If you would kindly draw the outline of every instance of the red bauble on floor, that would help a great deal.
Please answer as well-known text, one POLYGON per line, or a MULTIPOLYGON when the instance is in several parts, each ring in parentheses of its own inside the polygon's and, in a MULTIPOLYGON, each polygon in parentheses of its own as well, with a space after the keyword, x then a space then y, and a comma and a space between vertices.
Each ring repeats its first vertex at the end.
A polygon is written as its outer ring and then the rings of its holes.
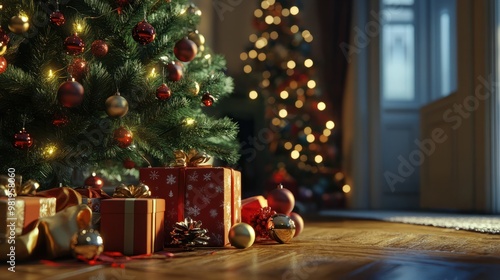
POLYGON ((272 209, 280 213, 287 215, 291 213, 295 205, 295 200, 294 196, 291 191, 285 188, 280 184, 277 188, 270 191, 267 196, 268 204, 272 209))

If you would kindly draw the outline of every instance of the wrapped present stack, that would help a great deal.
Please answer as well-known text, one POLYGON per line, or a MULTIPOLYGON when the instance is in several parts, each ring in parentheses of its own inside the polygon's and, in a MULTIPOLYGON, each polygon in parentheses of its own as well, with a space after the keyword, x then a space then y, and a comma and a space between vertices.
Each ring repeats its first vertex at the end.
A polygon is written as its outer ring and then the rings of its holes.
MULTIPOLYGON (((165 228, 169 230, 173 228, 177 222, 181 222, 188 217, 202 222, 203 228, 207 229, 208 246, 221 247, 229 244, 228 234, 232 225, 241 222, 241 175, 239 171, 227 168, 206 166, 208 156, 194 152, 185 153, 179 150, 176 154, 175 167, 156 167, 144 168, 140 170, 140 181, 149 186, 151 190, 152 197, 165 199, 166 204, 165 217, 165 228)), ((170 234, 165 234, 165 245, 170 246, 173 240, 170 234)))

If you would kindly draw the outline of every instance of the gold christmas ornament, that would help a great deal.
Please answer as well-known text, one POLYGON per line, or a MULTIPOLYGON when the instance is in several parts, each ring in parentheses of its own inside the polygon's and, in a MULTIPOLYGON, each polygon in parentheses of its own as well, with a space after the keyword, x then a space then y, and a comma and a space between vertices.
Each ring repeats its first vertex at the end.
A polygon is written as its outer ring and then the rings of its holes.
POLYGON ((286 243, 290 241, 294 237, 296 228, 294 221, 289 217, 283 214, 277 214, 268 219, 267 226, 268 231, 270 237, 276 241, 280 243, 286 243))
POLYGON ((255 231, 249 224, 243 223, 238 223, 234 225, 230 228, 229 234, 229 238, 231 245, 239 249, 244 249, 249 247, 252 246, 255 240, 255 231))
POLYGON ((151 197, 151 193, 148 186, 144 184, 140 183, 140 184, 136 186, 134 185, 128 185, 122 184, 116 188, 113 194, 113 197, 120 198, 147 198, 151 197))
POLYGON ((0 56, 6 53, 7 49, 7 45, 2 45, 4 46, 0 46, 0 56))
POLYGON ((21 34, 27 31, 28 31, 30 25, 29 24, 29 19, 27 15, 22 12, 19 13, 19 14, 12 17, 11 18, 9 22, 8 27, 12 32, 17 34, 21 34))
POLYGON ((192 41, 197 45, 199 53, 204 51, 205 37, 201 34, 200 34, 198 30, 196 30, 188 34, 188 39, 192 41))
POLYGON ((117 92, 115 95, 108 97, 105 103, 107 115, 114 118, 121 117, 125 116, 127 113, 129 109, 128 101, 117 92))
POLYGON ((71 250, 74 256, 78 259, 91 260, 95 260, 103 251, 103 240, 101 236, 97 230, 91 229, 82 229, 72 237, 71 242, 71 250))
POLYGON ((200 90, 200 86, 199 86, 198 82, 194 81, 192 85, 190 86, 189 91, 195 96, 197 96, 200 90))

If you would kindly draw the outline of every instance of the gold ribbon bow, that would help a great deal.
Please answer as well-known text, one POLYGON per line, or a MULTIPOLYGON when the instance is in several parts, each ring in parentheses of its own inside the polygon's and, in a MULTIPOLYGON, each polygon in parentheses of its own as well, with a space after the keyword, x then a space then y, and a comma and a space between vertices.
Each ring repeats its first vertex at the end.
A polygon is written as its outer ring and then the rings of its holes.
POLYGON ((147 198, 151 197, 151 193, 148 186, 142 183, 136 186, 134 185, 128 185, 122 184, 117 187, 116 188, 113 194, 113 197, 118 198, 147 198))
MULTIPOLYGON (((29 180, 23 184, 22 181, 22 176, 17 176, 14 178, 14 188, 15 192, 13 195, 14 197, 18 195, 21 196, 32 195, 36 194, 36 191, 39 187, 39 183, 34 180, 29 180)), ((11 195, 11 188, 9 188, 9 179, 13 179, 5 175, 0 175, 0 197, 7 196, 11 195)))
POLYGON ((194 149, 193 149, 187 153, 182 150, 178 150, 174 151, 175 161, 173 164, 174 167, 196 167, 202 165, 207 166, 211 166, 204 163, 207 163, 210 159, 210 155, 209 157, 206 153, 202 153, 198 152, 194 149))

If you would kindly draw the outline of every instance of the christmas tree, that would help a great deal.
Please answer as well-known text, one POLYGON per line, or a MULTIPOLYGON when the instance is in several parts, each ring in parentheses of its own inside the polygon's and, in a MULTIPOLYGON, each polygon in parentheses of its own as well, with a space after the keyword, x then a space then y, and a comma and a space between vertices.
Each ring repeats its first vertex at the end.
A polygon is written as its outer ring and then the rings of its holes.
POLYGON ((188 152, 194 149, 230 164, 238 160, 237 125, 229 118, 213 119, 204 110, 232 92, 234 82, 224 74, 225 62, 223 57, 212 54, 203 44, 203 38, 196 30, 201 14, 197 7, 184 0, 169 1, 149 0, 65 0, 58 1, 8 0, 2 2, 0 12, 0 163, 2 172, 15 167, 16 173, 26 178, 38 180, 50 187, 69 183, 73 169, 98 168, 105 162, 121 166, 123 161, 147 165, 145 159, 159 165, 168 165, 174 158, 174 151, 181 150, 188 152))
POLYGON ((342 186, 343 175, 339 171, 340 159, 337 155, 335 138, 335 124, 318 87, 314 62, 311 58, 311 45, 313 38, 311 32, 302 26, 300 16, 301 2, 296 0, 258 0, 258 8, 254 11, 253 24, 257 32, 249 36, 250 43, 248 48, 239 56, 245 63, 243 70, 254 86, 249 89, 249 98, 256 101, 261 100, 265 107, 266 128, 268 133, 268 164, 267 168, 270 184, 269 188, 282 182, 294 191, 299 192, 295 187, 300 186, 315 190, 320 200, 323 192, 339 191, 342 186))

